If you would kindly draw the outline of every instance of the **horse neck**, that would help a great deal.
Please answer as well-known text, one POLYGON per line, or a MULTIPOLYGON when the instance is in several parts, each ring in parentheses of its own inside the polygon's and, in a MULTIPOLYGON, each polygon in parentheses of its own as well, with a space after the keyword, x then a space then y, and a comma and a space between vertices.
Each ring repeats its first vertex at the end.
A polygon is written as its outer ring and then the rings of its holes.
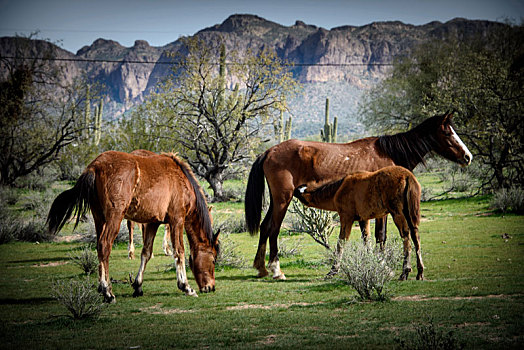
POLYGON ((396 165, 402 166, 412 171, 419 163, 424 163, 424 158, 428 153, 434 149, 434 144, 433 139, 429 133, 421 128, 420 125, 408 131, 392 135, 380 136, 377 141, 380 148, 394 161, 396 165))
POLYGON ((333 199, 336 193, 340 187, 344 180, 344 178, 322 185, 307 192, 310 198, 312 204, 316 207, 331 207, 333 204, 333 199))

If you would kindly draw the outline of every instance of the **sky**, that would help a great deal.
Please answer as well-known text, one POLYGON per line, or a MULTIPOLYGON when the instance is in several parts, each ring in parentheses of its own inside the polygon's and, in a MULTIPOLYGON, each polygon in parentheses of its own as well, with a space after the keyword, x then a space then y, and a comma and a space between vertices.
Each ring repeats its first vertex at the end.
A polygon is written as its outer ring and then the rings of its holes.
POLYGON ((38 38, 51 40, 72 53, 100 38, 114 40, 127 47, 132 46, 136 40, 145 40, 154 46, 163 46, 176 40, 181 36, 193 35, 199 30, 221 23, 232 14, 252 14, 286 26, 291 26, 298 20, 328 29, 345 25, 361 26, 372 22, 398 20, 408 24, 420 25, 433 21, 445 22, 457 17, 472 19, 499 21, 512 20, 519 24, 524 17, 524 0, 257 0, 97 0, 0 0, 0 36, 28 35, 38 30, 38 38))

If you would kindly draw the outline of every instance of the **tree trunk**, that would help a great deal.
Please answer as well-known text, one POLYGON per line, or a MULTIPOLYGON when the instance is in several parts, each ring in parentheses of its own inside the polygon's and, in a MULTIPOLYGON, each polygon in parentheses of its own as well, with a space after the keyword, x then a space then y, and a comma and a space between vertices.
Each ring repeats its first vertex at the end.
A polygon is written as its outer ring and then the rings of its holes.
POLYGON ((229 200, 227 199, 225 195, 223 189, 223 184, 222 173, 220 172, 221 173, 211 174, 205 178, 213 191, 213 202, 221 202, 229 200))

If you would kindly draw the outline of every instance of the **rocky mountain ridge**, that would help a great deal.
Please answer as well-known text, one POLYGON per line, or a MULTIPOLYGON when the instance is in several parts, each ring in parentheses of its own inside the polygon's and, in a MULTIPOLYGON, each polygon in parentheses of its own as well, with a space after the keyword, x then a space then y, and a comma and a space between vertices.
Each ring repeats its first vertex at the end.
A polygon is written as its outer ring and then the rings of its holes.
MULTIPOLYGON (((232 15, 223 22, 201 30, 195 35, 209 42, 220 40, 224 42, 227 49, 245 50, 249 48, 273 47, 280 57, 296 64, 293 73, 302 83, 322 83, 338 81, 360 88, 369 86, 371 82, 382 78, 395 58, 407 54, 417 45, 425 41, 453 36, 460 40, 466 40, 503 24, 496 22, 467 20, 458 18, 445 23, 433 22, 418 26, 397 22, 376 22, 362 26, 348 26, 326 29, 298 21, 293 26, 286 26, 252 15, 232 15)), ((26 55, 30 57, 40 57, 41 53, 51 47, 57 58, 69 58, 64 73, 65 79, 71 79, 85 72, 89 80, 104 84, 107 88, 107 100, 114 105, 113 112, 121 113, 143 99, 148 90, 154 88, 158 82, 169 73, 168 54, 182 47, 178 40, 161 47, 150 46, 146 41, 137 40, 133 47, 125 47, 112 40, 98 39, 89 46, 85 46, 74 54, 41 40, 33 40, 26 55)), ((2 57, 13 55, 18 38, 4 37, 0 39, 0 53, 2 57)))

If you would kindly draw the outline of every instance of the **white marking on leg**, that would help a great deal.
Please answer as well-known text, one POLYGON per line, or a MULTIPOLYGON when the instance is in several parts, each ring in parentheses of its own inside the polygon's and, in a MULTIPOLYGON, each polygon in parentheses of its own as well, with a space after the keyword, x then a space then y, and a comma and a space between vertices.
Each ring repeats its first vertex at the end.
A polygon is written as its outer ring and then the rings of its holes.
POLYGON ((279 260, 275 260, 277 261, 270 262, 268 266, 268 267, 273 273, 273 279, 278 279, 285 280, 286 278, 285 276, 280 269, 280 265, 279 260))
POLYGON ((139 269, 135 281, 138 286, 141 286, 143 282, 143 273, 145 269, 146 262, 147 262, 145 257, 142 254, 141 257, 141 261, 139 269))
POLYGON ((166 227, 166 229, 165 230, 162 247, 163 247, 164 254, 167 256, 172 256, 173 254, 173 252, 170 246, 169 239, 169 232, 166 227))
POLYGON ((185 263, 182 257, 176 257, 175 260, 176 271, 178 288, 182 290, 185 294, 189 296, 193 296, 197 297, 198 296, 196 292, 190 287, 188 282, 185 267, 185 263))
POLYGON ((463 150, 465 153, 465 155, 468 159, 468 165, 471 163, 472 159, 472 155, 468 148, 467 147, 462 141, 457 134, 453 128, 453 127, 450 126, 450 128, 452 132, 452 136, 454 139, 459 145, 463 150))

